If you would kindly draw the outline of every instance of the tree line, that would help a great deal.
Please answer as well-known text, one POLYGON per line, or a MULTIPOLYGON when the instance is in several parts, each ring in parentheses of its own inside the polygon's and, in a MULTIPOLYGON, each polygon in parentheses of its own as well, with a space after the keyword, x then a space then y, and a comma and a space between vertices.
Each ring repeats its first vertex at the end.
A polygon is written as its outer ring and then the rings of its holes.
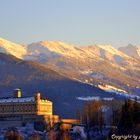
POLYGON ((84 125, 85 123, 88 128, 89 129, 93 127, 98 127, 99 131, 102 132, 103 128, 107 125, 106 122, 106 115, 109 115, 108 120, 110 127, 110 132, 121 133, 125 134, 126 133, 140 133, 140 105, 137 100, 138 99, 133 100, 127 99, 129 100, 121 101, 110 101, 106 102, 102 101, 94 101, 86 103, 82 111, 78 111, 77 113, 77 117, 84 125), (105 111, 110 110, 107 112, 105 111))

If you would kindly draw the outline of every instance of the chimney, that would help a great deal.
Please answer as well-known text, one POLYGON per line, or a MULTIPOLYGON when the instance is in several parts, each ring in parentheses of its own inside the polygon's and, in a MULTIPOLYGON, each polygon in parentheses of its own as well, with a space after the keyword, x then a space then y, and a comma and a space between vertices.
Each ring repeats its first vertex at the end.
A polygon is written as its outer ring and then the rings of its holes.
POLYGON ((38 102, 39 101, 41 97, 40 96, 40 92, 37 92, 35 98, 38 102))
POLYGON ((14 98, 20 98, 21 96, 21 90, 17 88, 18 89, 14 89, 14 98))

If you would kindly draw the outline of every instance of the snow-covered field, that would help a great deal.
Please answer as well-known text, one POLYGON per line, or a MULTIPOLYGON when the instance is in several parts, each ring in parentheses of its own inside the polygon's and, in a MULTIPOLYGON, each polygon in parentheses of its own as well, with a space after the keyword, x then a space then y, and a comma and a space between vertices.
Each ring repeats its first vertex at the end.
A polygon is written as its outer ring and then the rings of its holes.
POLYGON ((138 98, 136 99, 140 100, 140 96, 131 94, 132 93, 129 93, 126 91, 115 87, 110 85, 103 85, 105 86, 101 85, 98 85, 99 88, 109 93, 114 93, 120 96, 121 96, 132 99, 138 98))
POLYGON ((106 97, 102 98, 98 96, 88 96, 84 97, 77 97, 78 100, 87 101, 91 101, 96 100, 97 101, 102 100, 107 101, 111 101, 115 98, 111 97, 112 98, 106 97))
MULTIPOLYGON (((131 99, 133 100, 136 99, 139 101, 140 100, 140 96, 131 94, 124 90, 119 88, 113 87, 115 86, 107 85, 99 85, 95 86, 103 90, 108 93, 112 93, 119 96, 131 99)), ((115 99, 112 97, 106 97, 92 96, 80 96, 82 97, 77 97, 77 100, 86 101, 93 101, 94 100, 99 101, 97 100, 111 101, 115 99)))

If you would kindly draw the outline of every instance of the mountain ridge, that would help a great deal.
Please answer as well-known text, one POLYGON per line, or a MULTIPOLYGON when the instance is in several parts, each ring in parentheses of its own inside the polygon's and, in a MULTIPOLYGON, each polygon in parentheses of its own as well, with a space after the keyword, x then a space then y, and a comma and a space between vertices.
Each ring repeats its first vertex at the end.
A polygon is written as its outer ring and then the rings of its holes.
MULTIPOLYGON (((0 38, 0 46, 1 48, 5 48, 5 49, 9 47, 9 49, 11 48, 14 49, 11 47, 18 47, 18 50, 15 51, 17 51, 21 48, 23 51, 24 49, 24 54, 20 54, 23 55, 25 55, 27 53, 28 47, 29 46, 31 46, 40 45, 50 49, 52 51, 63 54, 62 52, 64 51, 65 53, 67 47, 67 50, 70 50, 75 51, 75 49, 80 50, 80 48, 83 52, 83 48, 93 47, 97 47, 105 50, 113 54, 117 54, 116 53, 119 55, 122 55, 126 57, 128 57, 130 56, 126 54, 121 51, 118 50, 120 49, 116 49, 111 45, 103 45, 99 44, 83 46, 74 45, 65 43, 61 41, 45 41, 47 40, 36 42, 37 43, 32 43, 28 45, 22 45, 15 43, 14 43, 11 41, 5 40, 7 39, 0 38), (62 51, 61 53, 59 49, 62 49, 62 51)), ((10 50, 9 51, 9 53, 13 54, 12 53, 14 52, 10 52, 10 50)))
POLYGON ((110 45, 95 45, 85 46, 81 47, 76 45, 70 45, 63 42, 55 41, 41 41, 27 45, 16 45, 14 42, 14 45, 10 42, 3 40, 5 43, 0 42, 0 48, 7 50, 7 53, 19 58, 23 60, 36 62, 41 64, 46 67, 54 70, 58 73, 72 79, 76 79, 91 84, 96 84, 100 82, 102 82, 108 84, 112 84, 119 87, 121 86, 124 88, 129 88, 128 84, 132 87, 138 86, 140 83, 140 62, 136 59, 119 50, 114 48, 110 45), (18 51, 18 47, 22 50, 21 53, 18 51), (13 50, 11 51, 12 46, 14 48, 14 52, 13 50), (11 49, 6 49, 9 47, 11 49), (9 45, 4 45, 7 44, 9 45))
POLYGON ((124 47, 120 47, 119 50, 123 52, 124 53, 125 53, 130 56, 137 59, 140 59, 140 45, 135 45, 129 44, 129 45, 124 47))

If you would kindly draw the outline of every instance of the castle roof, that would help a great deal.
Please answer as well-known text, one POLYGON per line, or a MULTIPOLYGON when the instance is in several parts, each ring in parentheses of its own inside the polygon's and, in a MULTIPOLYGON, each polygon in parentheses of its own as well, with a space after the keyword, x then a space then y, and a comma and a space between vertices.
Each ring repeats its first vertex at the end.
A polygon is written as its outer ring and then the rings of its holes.
POLYGON ((22 103, 27 102, 34 102, 35 100, 35 98, 33 97, 28 97, 24 98, 2 98, 0 99, 0 103, 12 103, 10 102, 16 103, 20 102, 20 103, 24 102, 22 103))

